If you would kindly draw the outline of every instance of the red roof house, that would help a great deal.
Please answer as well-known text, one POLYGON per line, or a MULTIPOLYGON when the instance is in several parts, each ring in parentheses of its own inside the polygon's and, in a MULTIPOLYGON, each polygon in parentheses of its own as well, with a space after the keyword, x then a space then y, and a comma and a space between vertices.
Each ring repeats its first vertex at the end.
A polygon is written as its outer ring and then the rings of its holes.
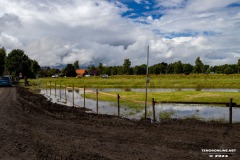
POLYGON ((87 71, 84 69, 76 69, 76 72, 78 76, 83 76, 87 74, 87 71))

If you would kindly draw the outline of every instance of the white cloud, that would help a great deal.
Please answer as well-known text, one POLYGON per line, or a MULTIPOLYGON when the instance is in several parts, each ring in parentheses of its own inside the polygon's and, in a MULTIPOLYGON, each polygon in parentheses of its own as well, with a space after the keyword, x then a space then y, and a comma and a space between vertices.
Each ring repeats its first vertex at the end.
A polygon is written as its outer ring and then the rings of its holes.
POLYGON ((8 50, 6 51, 10 51, 9 48, 12 48, 10 47, 15 46, 17 48, 23 48, 23 44, 19 41, 19 39, 11 35, 9 35, 5 33, 1 33, 0 36, 0 44, 4 44, 4 47, 8 50))
POLYGON ((142 0, 134 0, 136 3, 141 4, 142 2, 142 0))
POLYGON ((169 8, 174 7, 178 7, 182 6, 182 4, 186 1, 184 0, 156 0, 157 4, 157 6, 160 6, 169 8))
MULTIPOLYGON (((240 57, 240 22, 240 13, 238 7, 232 8, 226 7, 230 4, 236 2, 240 3, 240 0, 187 0, 156 0, 158 8, 161 5, 160 11, 155 11, 163 14, 159 19, 151 15, 134 20, 126 17, 122 17, 121 14, 129 10, 123 1, 91 0, 92 1, 78 0, 44 0, 40 1, 30 0, 0 0, 0 44, 9 50, 17 48, 25 50, 29 57, 38 61, 42 65, 55 66, 53 65, 72 63, 77 59, 83 65, 102 62, 107 65, 122 65, 124 59, 129 58, 134 66, 146 63, 146 49, 148 44, 150 44, 150 63, 152 64, 164 61, 169 63, 180 60, 187 63, 194 63, 195 59, 199 56, 206 62, 211 65, 226 63, 236 63, 234 57, 240 57), (148 22, 146 24, 139 22, 148 22)), ((146 4, 151 5, 147 0, 135 0, 136 3, 146 4)))

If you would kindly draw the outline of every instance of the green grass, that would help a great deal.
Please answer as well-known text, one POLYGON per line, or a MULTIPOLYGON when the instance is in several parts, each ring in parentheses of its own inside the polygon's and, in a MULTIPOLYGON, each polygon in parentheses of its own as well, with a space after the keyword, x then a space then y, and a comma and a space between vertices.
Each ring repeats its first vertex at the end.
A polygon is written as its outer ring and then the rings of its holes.
MULTIPOLYGON (((199 74, 195 74, 191 75, 151 75, 150 80, 149 87, 152 88, 240 88, 240 74, 228 75, 221 75, 215 74, 211 75, 199 74)), ((41 84, 44 86, 50 82, 60 84, 60 83, 65 84, 68 86, 72 86, 73 84, 77 87, 83 87, 84 85, 89 88, 145 88, 145 83, 146 77, 142 75, 143 76, 139 76, 134 75, 130 76, 112 76, 109 78, 94 77, 72 78, 41 78, 34 80, 30 80, 30 83, 36 83, 41 84)))

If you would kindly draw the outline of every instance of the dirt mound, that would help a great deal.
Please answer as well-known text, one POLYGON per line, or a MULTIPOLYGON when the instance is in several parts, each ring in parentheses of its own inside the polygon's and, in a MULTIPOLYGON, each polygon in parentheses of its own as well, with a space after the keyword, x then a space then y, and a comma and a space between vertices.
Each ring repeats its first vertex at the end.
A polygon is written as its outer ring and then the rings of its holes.
POLYGON ((86 113, 84 109, 79 109, 51 103, 42 95, 34 94, 23 88, 0 88, 0 159, 97 159, 156 159, 209 159, 209 154, 202 154, 202 149, 237 149, 236 153, 226 159, 239 159, 240 143, 240 124, 229 125, 215 122, 203 122, 191 119, 183 120, 173 120, 164 122, 157 124, 142 123, 120 118, 114 116, 90 114, 86 113))

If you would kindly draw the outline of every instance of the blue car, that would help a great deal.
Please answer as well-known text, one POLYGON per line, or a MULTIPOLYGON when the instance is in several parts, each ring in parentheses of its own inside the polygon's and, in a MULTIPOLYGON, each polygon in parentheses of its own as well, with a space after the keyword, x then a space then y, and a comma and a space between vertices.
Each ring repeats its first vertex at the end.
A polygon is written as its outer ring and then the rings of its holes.
POLYGON ((7 77, 3 76, 1 77, 0 78, 0 87, 3 86, 12 86, 12 82, 10 78, 11 77, 7 77))

